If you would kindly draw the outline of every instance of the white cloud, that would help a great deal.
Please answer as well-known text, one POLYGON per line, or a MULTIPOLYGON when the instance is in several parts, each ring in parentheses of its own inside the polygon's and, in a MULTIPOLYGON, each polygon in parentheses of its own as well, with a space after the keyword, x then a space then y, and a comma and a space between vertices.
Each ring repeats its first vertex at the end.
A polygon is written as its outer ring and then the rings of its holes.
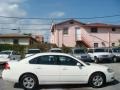
MULTIPOLYGON (((49 23, 49 24, 52 22, 48 20, 47 21, 45 20, 22 20, 24 19, 20 20, 22 19, 4 18, 0 17, 0 23, 13 23, 11 24, 0 24, 0 33, 16 33, 20 32, 18 31, 20 28, 22 34, 23 33, 28 33, 37 34, 44 35, 46 40, 49 36, 48 34, 50 34, 50 27, 51 25, 45 25, 49 23), (48 29, 49 30, 44 30, 44 29, 48 29), (22 24, 24 25, 19 25, 22 24), (34 25, 37 24, 39 25, 34 25), (12 30, 15 29, 17 30, 12 30)), ((0 0, 0 16, 15 17, 26 17, 27 13, 24 9, 24 8, 21 7, 21 4, 25 2, 27 0, 0 0)), ((55 12, 50 14, 52 15, 50 16, 55 17, 59 17, 64 16, 64 13, 62 12, 55 12)))
MULTIPOLYGON (((25 0, 0 0, 0 16, 13 17, 22 17, 26 16, 27 13, 26 12, 22 7, 19 6, 23 3, 24 3, 25 0)), ((9 33, 14 31, 11 31, 11 28, 13 28, 13 26, 16 26, 16 23, 18 20, 19 19, 7 18, 0 17, 0 23, 14 23, 12 24, 0 24, 0 28, 1 26, 0 31, 2 33, 9 33), (7 29, 2 29, 4 28, 9 28, 7 29)))
POLYGON ((25 23, 21 23, 24 25, 21 25, 21 32, 24 33, 32 33, 34 35, 43 35, 44 36, 44 40, 47 41, 50 35, 51 21, 45 20, 28 20, 30 21, 25 22, 27 21, 22 21, 25 23), (29 24, 27 25, 24 24, 29 24))
POLYGON ((65 13, 60 11, 56 11, 58 12, 52 12, 50 15, 50 17, 53 17, 51 18, 56 17, 61 17, 65 15, 65 13))
POLYGON ((0 16, 8 16, 17 17, 21 17, 26 15, 26 13, 22 8, 21 10, 20 4, 24 1, 22 0, 0 0, 0 16))

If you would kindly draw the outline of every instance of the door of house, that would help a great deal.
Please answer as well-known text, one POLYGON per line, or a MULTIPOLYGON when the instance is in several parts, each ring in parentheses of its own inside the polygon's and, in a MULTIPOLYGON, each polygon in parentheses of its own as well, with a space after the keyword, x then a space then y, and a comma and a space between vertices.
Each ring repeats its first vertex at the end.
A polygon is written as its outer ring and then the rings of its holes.
POLYGON ((76 37, 77 42, 79 40, 81 40, 81 31, 79 27, 75 28, 76 30, 76 36, 75 34, 76 37))

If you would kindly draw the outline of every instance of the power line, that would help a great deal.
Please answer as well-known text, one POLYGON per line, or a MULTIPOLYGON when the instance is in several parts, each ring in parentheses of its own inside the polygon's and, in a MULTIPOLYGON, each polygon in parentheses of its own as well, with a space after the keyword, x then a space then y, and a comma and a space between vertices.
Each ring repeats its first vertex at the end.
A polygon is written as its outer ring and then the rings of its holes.
POLYGON ((0 30, 4 29, 16 31, 19 30, 49 30, 51 29, 45 28, 41 29, 43 28, 37 29, 30 29, 22 28, 18 29, 14 28, 16 29, 12 28, 14 29, 6 28, 0 28, 0 30))
MULTIPOLYGON (((44 24, 17 24, 19 25, 52 25, 50 24, 46 24, 42 23, 44 24)), ((1 24, 15 24, 17 23, 0 23, 1 24)))
POLYGON ((102 16, 88 17, 80 17, 74 18, 76 17, 70 18, 36 18, 28 17, 30 18, 24 17, 12 17, 4 16, 0 16, 0 17, 4 18, 8 18, 19 19, 34 19, 47 20, 59 20, 72 19, 92 19, 103 18, 107 18, 116 17, 120 16, 120 14, 117 14, 113 15, 102 16))

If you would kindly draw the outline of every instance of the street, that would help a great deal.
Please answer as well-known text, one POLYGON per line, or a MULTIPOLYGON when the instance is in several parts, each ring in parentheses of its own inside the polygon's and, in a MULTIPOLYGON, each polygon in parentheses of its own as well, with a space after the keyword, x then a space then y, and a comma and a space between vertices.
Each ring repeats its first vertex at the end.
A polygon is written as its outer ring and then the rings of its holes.
MULTIPOLYGON (((37 90, 95 90, 97 89, 95 88, 89 87, 89 85, 80 85, 76 84, 78 85, 40 85, 37 90)), ((99 88, 96 90, 120 90, 120 65, 119 67, 120 63, 109 63, 107 64, 101 64, 104 65, 111 67, 115 72, 115 76, 116 80, 114 82, 106 84, 107 85, 101 88, 99 88)), ((10 82, 4 81, 1 79, 0 80, 0 90, 24 90, 22 88, 17 85, 19 84, 15 84, 10 82)))

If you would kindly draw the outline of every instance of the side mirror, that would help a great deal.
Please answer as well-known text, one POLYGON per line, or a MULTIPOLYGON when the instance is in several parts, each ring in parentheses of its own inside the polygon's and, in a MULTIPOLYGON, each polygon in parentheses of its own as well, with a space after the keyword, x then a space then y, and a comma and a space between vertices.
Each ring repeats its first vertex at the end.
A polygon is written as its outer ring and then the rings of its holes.
POLYGON ((77 63, 77 66, 81 66, 81 64, 79 63, 77 63))
POLYGON ((81 69, 82 69, 82 65, 79 63, 77 63, 77 66, 81 69))

